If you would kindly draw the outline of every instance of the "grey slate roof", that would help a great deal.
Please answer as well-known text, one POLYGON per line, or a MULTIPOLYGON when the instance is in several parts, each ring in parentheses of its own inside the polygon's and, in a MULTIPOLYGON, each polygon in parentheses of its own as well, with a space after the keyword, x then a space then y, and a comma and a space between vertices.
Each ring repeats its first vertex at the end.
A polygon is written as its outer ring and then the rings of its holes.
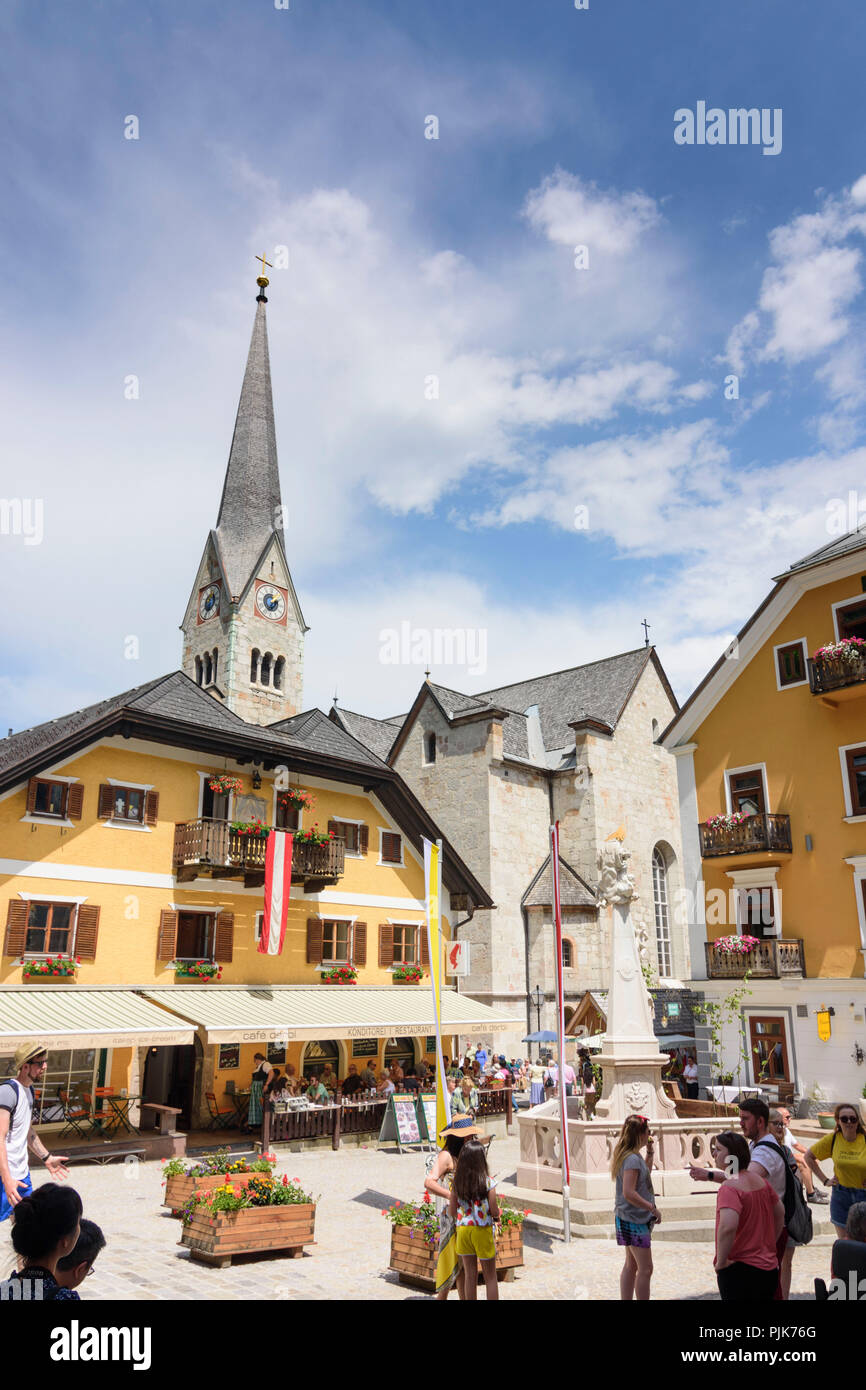
POLYGON ((383 721, 340 708, 335 708, 333 712, 339 720, 343 728, 368 749, 384 761, 402 725, 405 715, 397 716, 383 721))
POLYGON ((265 305, 262 299, 257 306, 218 517, 216 532, 227 580, 233 597, 241 593, 272 532, 276 530, 282 541, 281 499, 269 361, 265 305))
POLYGON ((849 532, 825 544, 793 564, 781 575, 775 577, 777 582, 787 575, 842 556, 862 548, 866 548, 866 526, 849 532))
MULTIPOLYGON (((597 909, 598 905, 594 892, 560 854, 560 887, 561 903, 563 907, 581 907, 597 909)), ((521 900, 522 906, 551 906, 553 902, 553 881, 551 869, 551 856, 549 853, 531 881, 521 900)))
POLYGON ((366 763, 372 768, 387 768, 386 762, 363 742, 332 721, 320 710, 316 708, 268 726, 266 732, 270 735, 275 733, 284 737, 287 743, 329 756, 337 757, 359 763, 366 763))

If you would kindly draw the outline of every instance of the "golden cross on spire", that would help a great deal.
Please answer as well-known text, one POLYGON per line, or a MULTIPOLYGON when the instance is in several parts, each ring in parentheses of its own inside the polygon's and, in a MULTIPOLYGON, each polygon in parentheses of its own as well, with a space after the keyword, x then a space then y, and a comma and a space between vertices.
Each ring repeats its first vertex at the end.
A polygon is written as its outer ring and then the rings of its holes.
POLYGON ((263 278, 265 275, 265 267, 273 268, 272 263, 267 262, 264 254, 261 256, 255 256, 254 259, 262 261, 262 269, 261 273, 263 278))

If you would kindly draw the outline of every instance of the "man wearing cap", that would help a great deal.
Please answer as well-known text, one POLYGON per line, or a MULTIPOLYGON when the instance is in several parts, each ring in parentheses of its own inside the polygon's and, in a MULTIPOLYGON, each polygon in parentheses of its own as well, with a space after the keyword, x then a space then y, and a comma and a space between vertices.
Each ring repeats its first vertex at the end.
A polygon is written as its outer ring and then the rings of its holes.
POLYGON ((35 1131, 32 1120, 34 1100, 33 1087, 43 1074, 47 1064, 47 1047, 38 1041, 20 1045, 13 1058, 17 1076, 0 1081, 0 1203, 0 1222, 8 1218, 17 1204, 32 1191, 27 1152, 29 1148, 46 1166, 52 1179, 66 1179, 69 1171, 65 1168, 66 1156, 50 1154, 35 1131))

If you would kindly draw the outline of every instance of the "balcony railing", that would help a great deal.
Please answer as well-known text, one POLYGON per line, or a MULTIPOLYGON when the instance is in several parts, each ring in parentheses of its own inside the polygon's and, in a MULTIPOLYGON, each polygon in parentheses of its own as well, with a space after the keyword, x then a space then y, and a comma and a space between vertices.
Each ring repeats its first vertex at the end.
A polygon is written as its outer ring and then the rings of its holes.
POLYGON ((702 858, 767 851, 792 853, 790 818, 787 814, 760 813, 751 816, 734 826, 699 824, 699 831, 702 858))
POLYGON ((804 978, 805 972, 804 943, 802 939, 766 939, 758 942, 752 951, 740 953, 719 949, 713 941, 705 944, 708 977, 712 979, 743 978, 747 972, 754 978, 780 978, 791 977, 804 978))
MULTIPOLYGON (((220 878, 242 878, 247 886, 258 886, 264 882, 267 837, 246 835, 232 829, 228 821, 203 818, 194 821, 176 824, 173 861, 174 873, 179 881, 188 881, 200 876, 220 878)), ((303 884, 306 892, 319 891, 323 886, 337 883, 344 872, 344 842, 340 839, 323 844, 294 841, 292 857, 292 884, 303 884)))
POLYGON ((861 649, 851 651, 845 658, 837 657, 824 658, 817 660, 809 658, 807 663, 810 688, 812 693, 818 695, 866 683, 866 651, 861 649))

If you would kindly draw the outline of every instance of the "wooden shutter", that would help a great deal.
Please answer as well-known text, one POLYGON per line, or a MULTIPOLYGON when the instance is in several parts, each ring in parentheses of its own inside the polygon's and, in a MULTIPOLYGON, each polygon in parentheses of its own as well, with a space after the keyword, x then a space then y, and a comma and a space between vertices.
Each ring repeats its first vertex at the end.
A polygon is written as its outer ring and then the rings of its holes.
POLYGON ((29 903, 18 898, 10 900, 8 905, 6 929, 3 950, 5 956, 20 957, 25 950, 29 903))
POLYGON ((32 777, 27 785, 26 812, 29 814, 35 812, 38 779, 32 777))
POLYGON ((78 919, 74 955, 84 961, 95 961, 96 953, 100 910, 100 906, 89 904, 80 904, 78 911, 78 919))
POLYGON ((355 966, 366 966, 367 944, 367 923, 355 921, 353 931, 353 940, 352 961, 355 966))
POLYGON ((417 934, 420 939, 420 964, 423 966, 429 966, 429 945, 427 933, 426 923, 417 926, 417 934))
POLYGON ((345 840, 345 828, 344 824, 333 820, 329 820, 328 825, 328 833, 345 840))
POLYGON ((145 800, 145 824, 150 825, 155 825, 158 819, 159 797, 159 792, 151 790, 146 793, 145 800))
POLYGON ((322 963, 323 942, 323 921, 319 918, 309 918, 307 924, 307 963, 316 965, 322 963))
POLYGON ((99 788, 98 801, 98 818, 102 819, 111 818, 114 808, 114 796, 115 788, 108 784, 101 784, 99 788))
POLYGON ((81 819, 83 806, 83 799, 84 789, 82 783, 69 784, 67 795, 67 818, 76 820, 81 819))
POLYGON ((380 967, 389 967, 393 965, 394 955, 393 925, 389 924, 381 924, 379 928, 379 955, 378 962, 380 967))
POLYGON ((359 853, 364 854, 368 854, 369 840, 369 827, 365 824, 359 825, 359 853))
POLYGON ((384 862, 400 864, 402 857, 402 852, 401 835, 390 832, 382 832, 382 852, 381 857, 384 862))
POLYGON ((158 936, 157 953, 157 959, 161 961, 169 961, 174 959, 176 954, 176 944, 178 921, 178 911, 168 909, 161 911, 158 936))
POLYGON ((215 961, 223 963, 231 963, 233 955, 234 913, 222 911, 218 915, 216 921, 214 956, 215 961))

